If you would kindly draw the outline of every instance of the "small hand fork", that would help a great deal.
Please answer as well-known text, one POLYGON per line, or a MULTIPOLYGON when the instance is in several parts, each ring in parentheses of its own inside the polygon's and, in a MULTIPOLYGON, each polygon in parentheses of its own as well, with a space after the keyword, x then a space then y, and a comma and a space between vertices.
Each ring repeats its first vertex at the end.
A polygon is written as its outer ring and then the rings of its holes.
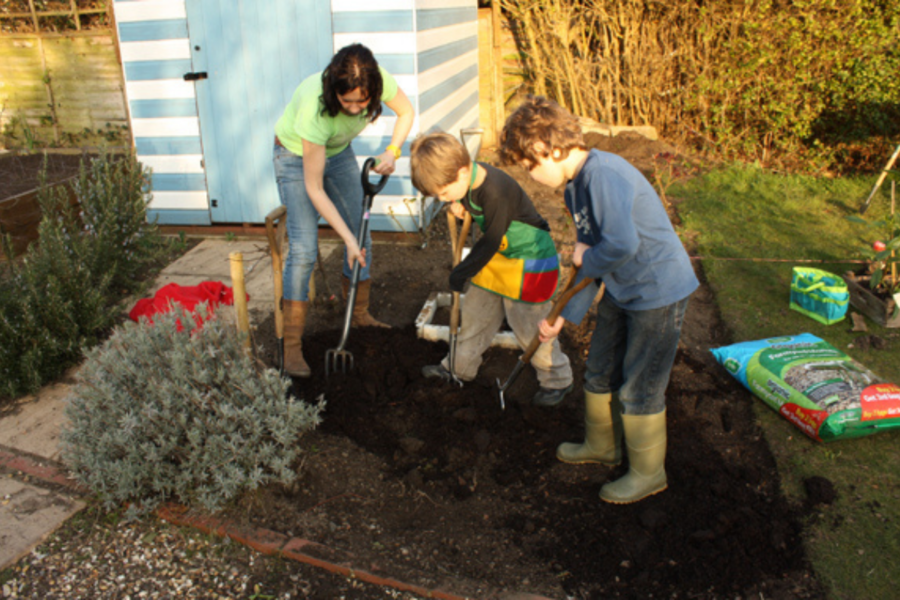
MULTIPOLYGON (((574 283, 578 274, 579 268, 573 264, 568 281, 560 297, 553 306, 545 320, 551 324, 555 322, 570 299, 590 284, 592 279, 586 277, 575 286, 574 283)), ((501 409, 505 409, 505 392, 516 379, 526 364, 528 364, 541 343, 538 332, 532 340, 510 374, 505 383, 501 383, 499 378, 495 379, 498 387, 501 409)), ((600 288, 601 299, 605 289, 605 283, 600 288)))

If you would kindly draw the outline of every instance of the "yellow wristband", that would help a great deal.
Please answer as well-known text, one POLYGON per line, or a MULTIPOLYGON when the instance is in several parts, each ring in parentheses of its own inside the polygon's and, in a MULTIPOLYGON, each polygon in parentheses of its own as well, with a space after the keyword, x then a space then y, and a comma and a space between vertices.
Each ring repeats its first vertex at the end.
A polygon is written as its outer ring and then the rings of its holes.
POLYGON ((396 159, 399 159, 402 153, 401 149, 396 146, 392 144, 386 147, 386 150, 391 151, 396 159))

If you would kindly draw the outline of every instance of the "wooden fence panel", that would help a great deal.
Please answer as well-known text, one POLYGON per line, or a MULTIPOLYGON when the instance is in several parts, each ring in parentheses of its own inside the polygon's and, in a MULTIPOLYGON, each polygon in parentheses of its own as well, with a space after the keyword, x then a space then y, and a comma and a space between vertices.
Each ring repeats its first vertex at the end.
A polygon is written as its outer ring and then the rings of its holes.
POLYGON ((56 146, 72 146, 127 145, 127 115, 123 90, 124 84, 113 37, 107 33, 44 37, 0 37, 0 124, 3 134, 0 146, 11 148, 34 148, 56 146))

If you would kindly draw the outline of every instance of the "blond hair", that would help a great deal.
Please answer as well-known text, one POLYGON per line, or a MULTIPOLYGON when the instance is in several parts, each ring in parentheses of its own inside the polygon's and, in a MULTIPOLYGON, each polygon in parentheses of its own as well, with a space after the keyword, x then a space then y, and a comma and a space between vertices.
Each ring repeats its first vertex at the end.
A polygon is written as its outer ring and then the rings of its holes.
POLYGON ((426 195, 437 195, 438 191, 456 180, 460 169, 471 164, 471 159, 468 151, 462 143, 449 133, 439 132, 417 137, 411 144, 410 155, 411 178, 414 186, 422 193, 426 195))
POLYGON ((500 139, 500 156, 504 163, 520 165, 529 170, 542 158, 553 156, 554 160, 564 160, 572 149, 587 149, 578 119, 555 102, 540 96, 528 96, 524 103, 517 108, 505 123, 500 139), (544 147, 542 151, 538 151, 535 146, 540 141, 544 147))

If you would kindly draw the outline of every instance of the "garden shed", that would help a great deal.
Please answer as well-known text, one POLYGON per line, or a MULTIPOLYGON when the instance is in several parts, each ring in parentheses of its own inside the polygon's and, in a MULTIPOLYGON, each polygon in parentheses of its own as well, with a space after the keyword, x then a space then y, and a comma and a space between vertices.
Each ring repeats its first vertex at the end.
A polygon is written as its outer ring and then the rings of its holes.
MULTIPOLYGON (((395 174, 373 205, 371 228, 376 231, 414 231, 427 223, 432 200, 419 198, 409 176, 408 144, 416 134, 436 128, 458 135, 461 129, 479 125, 477 0, 232 0, 115 0, 113 6, 121 55, 129 120, 139 161, 152 169, 153 199, 149 211, 162 225, 259 224, 279 202, 272 166, 273 127, 296 87, 306 76, 321 71, 338 49, 356 41, 371 48, 381 65, 394 75, 416 109, 416 120, 395 174)), ((386 107, 382 116, 352 143, 360 161, 383 150, 389 141, 395 115, 386 107)))

